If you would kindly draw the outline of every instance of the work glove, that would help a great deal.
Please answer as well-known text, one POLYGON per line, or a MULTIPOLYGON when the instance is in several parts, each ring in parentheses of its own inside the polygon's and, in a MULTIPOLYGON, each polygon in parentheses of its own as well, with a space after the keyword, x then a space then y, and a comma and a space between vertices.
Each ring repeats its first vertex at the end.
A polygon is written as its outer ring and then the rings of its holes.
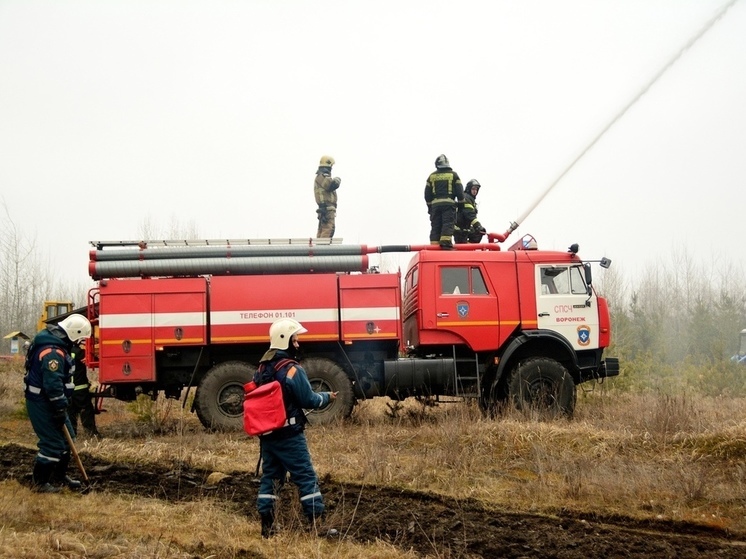
POLYGON ((67 417, 67 413, 65 409, 58 409, 53 412, 52 417, 53 422, 57 427, 61 429, 66 423, 67 417))
POLYGON ((478 230, 479 233, 483 235, 487 234, 487 230, 482 226, 480 226, 478 230))

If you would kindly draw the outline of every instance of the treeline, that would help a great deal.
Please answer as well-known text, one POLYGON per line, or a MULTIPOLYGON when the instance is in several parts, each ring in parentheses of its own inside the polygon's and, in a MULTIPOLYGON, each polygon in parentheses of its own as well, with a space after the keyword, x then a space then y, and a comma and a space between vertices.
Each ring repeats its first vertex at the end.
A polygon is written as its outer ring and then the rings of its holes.
MULTIPOLYGON (((36 239, 21 228, 3 205, 0 211, 4 215, 0 223, 0 340, 13 331, 21 331, 30 336, 36 333, 36 324, 41 313, 43 300, 56 299, 76 301, 74 289, 57 282, 50 270, 49 260, 44 251, 39 249, 36 239)), ((9 346, 8 340, 3 340, 2 353, 7 353, 9 346)), ((77 301, 83 301, 84 294, 78 293, 77 301)))
MULTIPOLYGON (((71 301, 76 308, 85 305, 88 290, 92 282, 83 275, 80 281, 65 282, 55 277, 49 252, 53 247, 41 246, 35 235, 26 228, 21 227, 9 210, 6 203, 0 198, 0 354, 9 353, 10 341, 2 339, 11 332, 20 331, 32 337, 36 332, 37 323, 40 318, 44 300, 71 301)), ((140 239, 174 239, 201 238, 195 221, 181 222, 173 217, 166 223, 158 222, 147 216, 139 222, 138 232, 131 236, 140 239)))
POLYGON ((610 268, 601 279, 599 291, 608 298, 612 315, 613 341, 609 354, 621 358, 622 374, 610 384, 624 390, 654 390, 670 393, 689 391, 711 395, 746 395, 746 366, 734 364, 730 358, 738 352, 740 331, 746 328, 746 281, 743 270, 728 262, 716 261, 706 264, 698 263, 685 253, 673 253, 670 261, 647 266, 633 283, 625 280, 621 271, 610 268))

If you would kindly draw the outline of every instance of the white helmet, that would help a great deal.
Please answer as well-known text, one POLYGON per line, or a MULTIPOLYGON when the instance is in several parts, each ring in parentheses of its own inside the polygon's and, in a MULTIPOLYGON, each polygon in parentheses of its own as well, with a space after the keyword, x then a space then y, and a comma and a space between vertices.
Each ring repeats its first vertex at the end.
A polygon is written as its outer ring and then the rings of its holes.
POLYGON ((65 332, 70 341, 74 343, 86 338, 90 337, 92 329, 89 320, 85 317, 79 314, 73 314, 59 322, 58 326, 65 332))
POLYGON ((299 334, 307 332, 307 329, 302 326, 299 322, 289 318, 284 318, 276 321, 271 325, 269 330, 270 340, 270 349, 277 349, 284 350, 289 348, 290 340, 293 335, 299 334))

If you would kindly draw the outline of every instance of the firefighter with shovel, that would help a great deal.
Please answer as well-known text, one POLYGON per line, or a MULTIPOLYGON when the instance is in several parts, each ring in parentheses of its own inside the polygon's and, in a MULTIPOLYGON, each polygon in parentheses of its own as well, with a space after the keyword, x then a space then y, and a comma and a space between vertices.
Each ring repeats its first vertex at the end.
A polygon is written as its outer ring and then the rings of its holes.
POLYGON ((46 493, 58 492, 61 484, 73 489, 81 489, 82 483, 69 477, 66 473, 74 447, 70 433, 74 432, 67 413, 68 403, 74 388, 73 378, 74 364, 71 353, 75 344, 91 336, 91 325, 86 317, 74 313, 57 324, 49 324, 35 336, 26 357, 25 394, 28 415, 37 436, 39 450, 35 458, 32 478, 35 491, 46 493))

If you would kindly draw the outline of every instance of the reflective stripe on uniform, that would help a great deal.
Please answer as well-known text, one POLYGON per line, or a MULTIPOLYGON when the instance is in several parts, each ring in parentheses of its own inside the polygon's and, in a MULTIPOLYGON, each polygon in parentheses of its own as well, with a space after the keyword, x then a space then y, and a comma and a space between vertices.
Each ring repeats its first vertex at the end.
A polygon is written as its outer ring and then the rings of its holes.
POLYGON ((47 348, 46 348, 39 353, 39 359, 40 361, 47 355, 53 351, 55 351, 62 357, 64 357, 64 352, 59 349, 47 348))
POLYGON ((270 494, 258 494, 257 499, 267 499, 276 500, 277 498, 277 496, 270 494))
POLYGON ((48 399, 51 401, 61 400, 66 398, 64 394, 62 395, 57 397, 51 398, 48 399))
POLYGON ((74 386, 74 391, 88 389, 90 385, 88 384, 81 384, 83 385, 78 385, 74 386))
POLYGON ((37 457, 48 461, 55 462, 59 462, 60 458, 53 457, 47 456, 39 452, 38 454, 37 452, 37 457))
POLYGON ((318 491, 312 494, 306 495, 300 498, 300 501, 303 501, 315 498, 319 498, 321 497, 321 493, 322 492, 318 491))
POLYGON ((40 388, 26 384, 26 390, 31 393, 36 394, 41 394, 41 388, 40 388))
POLYGON ((74 383, 70 382, 72 383, 67 383, 64 385, 65 389, 72 390, 76 389, 74 383))
MULTIPOLYGON (((297 419, 294 417, 290 417, 292 418, 287 419, 282 427, 278 427, 278 430, 279 429, 293 425, 297 425, 297 419)), ((260 434, 259 436, 267 435, 274 432, 274 430, 272 430, 260 434)))

